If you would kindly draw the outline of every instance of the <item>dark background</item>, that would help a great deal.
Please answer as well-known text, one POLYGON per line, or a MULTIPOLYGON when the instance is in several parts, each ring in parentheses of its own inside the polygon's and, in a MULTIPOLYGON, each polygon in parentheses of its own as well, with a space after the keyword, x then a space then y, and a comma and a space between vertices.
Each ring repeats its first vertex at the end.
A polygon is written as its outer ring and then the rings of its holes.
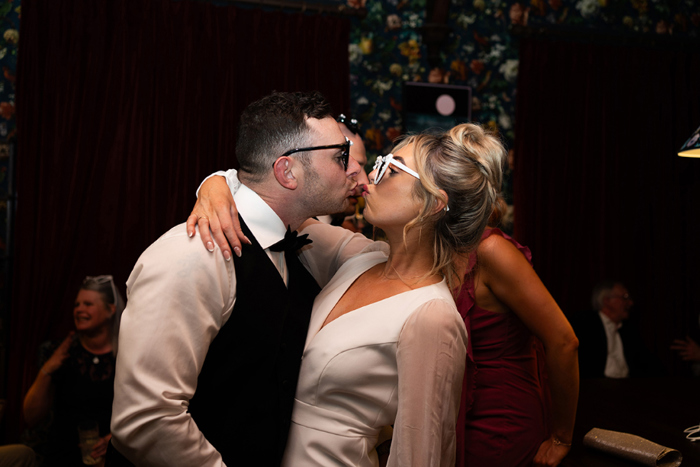
POLYGON ((520 68, 517 91, 514 195, 515 213, 515 238, 532 249, 535 268, 567 315, 589 310, 579 297, 587 297, 596 283, 605 278, 624 282, 635 300, 631 319, 637 320, 646 342, 664 364, 669 374, 684 375, 689 369, 669 348, 673 339, 698 334, 700 244, 695 240, 700 230, 700 160, 677 157, 677 151, 700 122, 700 48, 697 43, 682 44, 671 41, 623 41, 619 36, 523 37, 520 46, 520 68))

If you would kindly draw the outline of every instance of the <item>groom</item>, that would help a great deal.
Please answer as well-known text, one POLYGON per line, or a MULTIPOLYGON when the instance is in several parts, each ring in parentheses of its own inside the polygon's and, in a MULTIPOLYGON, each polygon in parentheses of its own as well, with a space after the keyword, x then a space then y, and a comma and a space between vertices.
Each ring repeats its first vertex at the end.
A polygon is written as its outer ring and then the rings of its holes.
POLYGON ((361 167, 348 155, 349 143, 330 114, 330 107, 319 93, 274 93, 250 105, 241 116, 236 151, 242 185, 234 196, 244 233, 250 241, 231 259, 205 251, 196 239, 187 236, 183 227, 178 225, 161 237, 140 256, 127 282, 128 302, 121 321, 112 422, 113 445, 135 465, 184 465, 201 466, 240 465, 243 459, 253 458, 255 465, 278 466, 284 450, 312 302, 320 287, 295 255, 300 243, 294 243, 287 226, 294 230, 309 217, 345 210, 361 167))

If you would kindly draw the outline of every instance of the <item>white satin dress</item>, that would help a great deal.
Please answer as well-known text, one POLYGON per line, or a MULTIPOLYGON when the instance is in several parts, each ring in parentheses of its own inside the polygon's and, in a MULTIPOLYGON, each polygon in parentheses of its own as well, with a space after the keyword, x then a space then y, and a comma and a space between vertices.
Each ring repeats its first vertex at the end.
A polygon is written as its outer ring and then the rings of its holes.
POLYGON ((381 429, 394 425, 389 466, 453 466, 455 461, 455 430, 465 363, 467 332, 445 281, 403 293, 357 309, 339 317, 322 328, 325 319, 348 288, 364 272, 387 259, 386 252, 370 248, 344 263, 316 299, 311 318, 296 395, 289 438, 282 466, 377 466, 379 461, 375 450, 381 429))

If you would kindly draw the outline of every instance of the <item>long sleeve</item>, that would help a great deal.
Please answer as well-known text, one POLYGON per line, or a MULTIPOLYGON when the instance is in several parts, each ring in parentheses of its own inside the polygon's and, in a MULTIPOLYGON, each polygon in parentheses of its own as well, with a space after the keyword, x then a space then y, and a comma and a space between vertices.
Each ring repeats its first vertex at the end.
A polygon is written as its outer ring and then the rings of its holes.
POLYGON ((464 324, 453 303, 442 300, 433 300, 424 305, 407 320, 401 333, 397 350, 398 378, 398 409, 388 466, 454 466, 456 453, 456 436, 455 429, 459 407, 466 355, 467 334, 464 324))
POLYGON ((202 367, 210 344, 228 318, 235 302, 235 277, 232 262, 226 262, 220 252, 210 253, 203 249, 199 238, 188 238, 183 225, 179 225, 163 236, 141 255, 128 280, 128 303, 121 322, 116 370, 115 391, 111 429, 114 443, 118 450, 137 465, 162 466, 182 465, 223 466, 220 454, 204 437, 187 411, 188 405, 196 389, 198 375, 202 367))
POLYGON ((305 227, 300 233, 308 234, 313 243, 301 250, 300 259, 302 263, 317 281, 320 286, 324 287, 347 260, 360 252, 372 250, 382 250, 389 254, 389 246, 384 242, 375 242, 358 233, 354 233, 341 227, 333 226, 324 223, 316 222, 305 227))
POLYGON ((218 171, 207 176, 200 184, 196 191, 196 196, 199 197, 199 192, 203 184, 209 179, 214 176, 219 176, 224 177, 232 193, 235 194, 238 190, 241 184, 237 176, 237 170, 233 169, 230 169, 226 171, 218 171))

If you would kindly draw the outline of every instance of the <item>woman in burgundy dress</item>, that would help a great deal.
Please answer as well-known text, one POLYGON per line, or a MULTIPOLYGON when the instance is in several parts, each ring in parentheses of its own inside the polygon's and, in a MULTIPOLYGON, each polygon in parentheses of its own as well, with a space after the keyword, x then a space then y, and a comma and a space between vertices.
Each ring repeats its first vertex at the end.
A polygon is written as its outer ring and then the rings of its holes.
POLYGON ((458 430, 464 427, 463 437, 458 434, 458 464, 473 467, 557 466, 570 449, 578 396, 578 341, 568 321, 531 266, 531 251, 497 229, 487 229, 477 250, 469 259, 468 272, 457 299, 457 306, 465 321, 469 336, 468 358, 458 430))

